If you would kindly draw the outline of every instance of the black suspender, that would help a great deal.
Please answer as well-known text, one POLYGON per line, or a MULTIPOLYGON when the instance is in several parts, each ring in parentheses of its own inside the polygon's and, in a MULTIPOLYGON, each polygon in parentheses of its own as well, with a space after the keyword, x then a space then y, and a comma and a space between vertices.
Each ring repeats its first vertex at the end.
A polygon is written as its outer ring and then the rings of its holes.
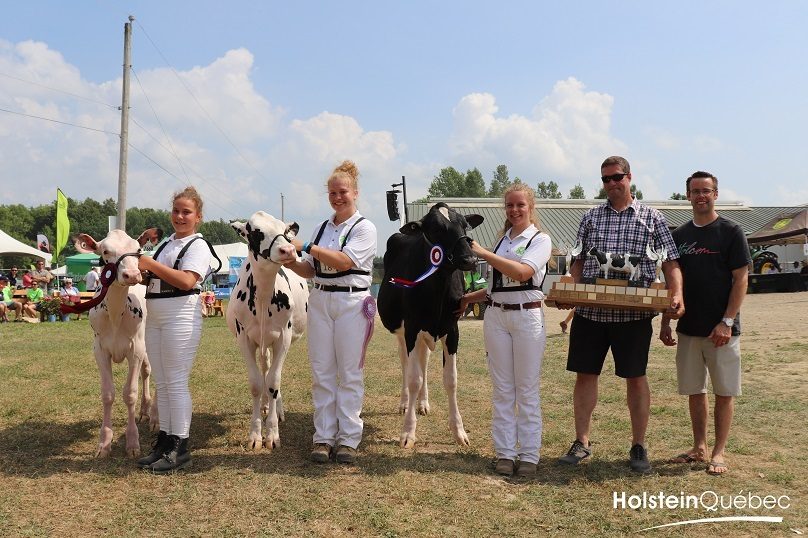
MULTIPOLYGON (((492 292, 519 291, 540 290, 544 282, 544 278, 546 278, 547 266, 545 268, 545 273, 541 283, 537 286, 533 285, 532 278, 530 280, 523 282, 518 286, 503 286, 503 276, 501 272, 494 268, 493 269, 493 281, 492 292)), ((537 231, 529 240, 525 246, 525 251, 529 248, 534 238, 542 232, 537 231)), ((492 252, 496 253, 501 245, 506 236, 504 234, 492 252)))
MULTIPOLYGON (((321 268, 321 264, 318 260, 314 259, 316 277, 327 279, 340 277, 354 274, 359 275, 370 275, 369 271, 357 269, 350 269, 343 271, 328 273, 323 272, 321 268)), ((339 250, 341 253, 348 241, 350 235, 355 226, 365 219, 365 217, 360 217, 348 230, 342 243, 339 250)), ((321 238, 328 223, 327 219, 321 226, 312 244, 314 245, 318 245, 321 238)))
MULTIPOLYGON (((145 299, 174 297, 185 296, 200 293, 200 289, 196 287, 189 290, 180 290, 161 280, 161 293, 146 293, 145 299)), ((218 261, 218 267, 211 273, 206 274, 203 281, 211 274, 219 271, 222 267, 222 263, 209 241, 201 237, 194 237, 184 245, 178 254, 176 259, 173 265, 173 269, 179 269, 179 265, 181 260, 193 242, 201 238, 207 245, 212 255, 218 261)), ((152 257, 156 261, 159 255, 165 247, 171 241, 164 241, 155 252, 152 257)))

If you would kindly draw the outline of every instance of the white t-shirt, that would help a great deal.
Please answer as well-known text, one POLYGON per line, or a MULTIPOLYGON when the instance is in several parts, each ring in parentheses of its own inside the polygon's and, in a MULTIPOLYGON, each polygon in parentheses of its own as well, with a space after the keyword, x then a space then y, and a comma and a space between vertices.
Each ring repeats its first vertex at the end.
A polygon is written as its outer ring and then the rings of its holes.
MULTIPOLYGON (((181 259, 178 269, 184 271, 191 271, 199 275, 198 283, 202 281, 206 275, 210 264, 211 253, 206 242, 200 239, 192 243, 181 259)), ((174 264, 179 253, 189 241, 195 238, 202 238, 202 234, 196 233, 180 239, 175 239, 173 233, 169 238, 166 245, 159 254, 156 261, 173 268, 174 264)))
MULTIPOLYGON (((531 280, 534 286, 538 287, 544 278, 546 265, 551 255, 552 242, 550 236, 544 233, 540 233, 533 238, 538 229, 532 224, 513 239, 509 238, 510 228, 506 233, 504 238, 495 252, 498 256, 526 264, 535 269, 531 280), (530 246, 526 250, 525 247, 530 240, 530 246)), ((520 303, 537 301, 544 299, 544 294, 539 290, 504 291, 492 293, 493 283, 493 267, 489 267, 488 292, 495 302, 520 303)), ((520 286, 521 284, 502 274, 503 286, 520 286)))
POLYGON ((93 269, 91 269, 85 276, 86 287, 87 291, 95 291, 99 287, 100 279, 100 274, 93 269))
MULTIPOLYGON (((361 287, 369 287, 372 280, 373 260, 376 254, 377 246, 377 232, 375 226, 366 218, 353 227, 342 250, 355 264, 354 269, 367 271, 368 275, 351 274, 333 278, 322 278, 315 276, 314 280, 317 284, 361 287)), ((319 241, 318 246, 338 251, 346 240, 345 235, 362 215, 357 211, 348 219, 339 225, 335 225, 332 216, 327 222, 319 241)), ((303 260, 314 267, 314 258, 309 254, 304 254, 303 260)), ((331 268, 320 262, 322 272, 334 272, 337 270, 331 268)), ((316 227, 311 237, 311 242, 313 243, 322 225, 316 227)))

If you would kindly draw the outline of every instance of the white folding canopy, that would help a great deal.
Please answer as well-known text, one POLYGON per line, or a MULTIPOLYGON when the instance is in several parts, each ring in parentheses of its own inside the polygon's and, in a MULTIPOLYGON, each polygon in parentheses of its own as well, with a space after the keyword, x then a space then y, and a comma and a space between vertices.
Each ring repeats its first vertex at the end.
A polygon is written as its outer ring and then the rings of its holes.
POLYGON ((0 255, 7 254, 28 255, 44 259, 47 265, 52 260, 52 255, 41 251, 31 246, 29 246, 15 239, 0 229, 0 255))

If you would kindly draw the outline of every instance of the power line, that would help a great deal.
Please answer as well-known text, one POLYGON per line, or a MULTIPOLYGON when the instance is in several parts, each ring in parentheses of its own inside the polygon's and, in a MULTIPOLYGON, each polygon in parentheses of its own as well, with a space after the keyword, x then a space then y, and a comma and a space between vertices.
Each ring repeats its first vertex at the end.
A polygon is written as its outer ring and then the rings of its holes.
POLYGON ((199 101, 195 95, 176 70, 149 35, 145 28, 141 25, 139 21, 135 21, 148 40, 181 84, 189 94, 197 105, 204 113, 208 119, 231 146, 245 163, 261 178, 268 182, 269 180, 248 160, 225 132, 216 122, 199 101))
POLYGON ((30 118, 38 119, 51 122, 70 126, 88 130, 118 136, 121 134, 119 133, 76 124, 55 119, 9 110, 4 108, 0 108, 0 111, 30 118))
MULTIPOLYGON (((151 103, 151 101, 142 84, 134 68, 132 66, 130 69, 135 76, 135 78, 143 94, 145 99, 166 139, 170 148, 169 153, 173 155, 186 177, 187 182, 191 182, 181 160, 175 151, 171 140, 151 103)), ((146 130, 142 126, 138 124, 144 131, 146 130)))
POLYGON ((68 95, 90 102, 103 105, 111 108, 117 110, 119 106, 111 104, 84 96, 66 91, 61 89, 49 86, 3 73, 0 73, 0 76, 19 81, 25 83, 68 95))

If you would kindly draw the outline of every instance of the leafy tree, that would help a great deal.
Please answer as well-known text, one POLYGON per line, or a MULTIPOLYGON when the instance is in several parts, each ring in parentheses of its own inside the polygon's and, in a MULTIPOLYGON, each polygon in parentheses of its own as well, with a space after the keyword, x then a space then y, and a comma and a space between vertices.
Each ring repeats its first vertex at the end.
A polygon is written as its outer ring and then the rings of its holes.
POLYGON ((428 191, 429 197, 460 197, 465 189, 465 176, 451 166, 441 169, 438 175, 433 178, 428 191))
POLYGON ((230 225, 230 224, 221 219, 214 221, 207 221, 202 223, 199 230, 207 240, 214 244, 223 244, 236 243, 241 241, 240 237, 230 225))
POLYGON ((476 168, 469 170, 464 174, 450 166, 442 169, 433 179, 428 190, 429 197, 483 197, 486 195, 485 184, 481 172, 476 168))
POLYGON ((687 196, 684 194, 674 192, 670 197, 671 200, 687 200, 687 196))
POLYGON ((488 197, 497 198, 502 196, 506 189, 512 185, 512 182, 509 178, 509 174, 507 166, 501 163, 496 169, 488 191, 488 197))
POLYGON ((580 183, 577 183, 569 192, 568 199, 585 199, 585 193, 580 183))
POLYGON ((475 168, 466 172, 465 185, 465 192, 461 196, 468 197, 482 198, 486 196, 485 182, 481 173, 478 168, 475 168))
POLYGON ((538 198, 543 199, 558 199, 562 198, 562 194, 558 190, 558 184, 553 181, 546 183, 542 181, 537 185, 536 194, 538 198))

